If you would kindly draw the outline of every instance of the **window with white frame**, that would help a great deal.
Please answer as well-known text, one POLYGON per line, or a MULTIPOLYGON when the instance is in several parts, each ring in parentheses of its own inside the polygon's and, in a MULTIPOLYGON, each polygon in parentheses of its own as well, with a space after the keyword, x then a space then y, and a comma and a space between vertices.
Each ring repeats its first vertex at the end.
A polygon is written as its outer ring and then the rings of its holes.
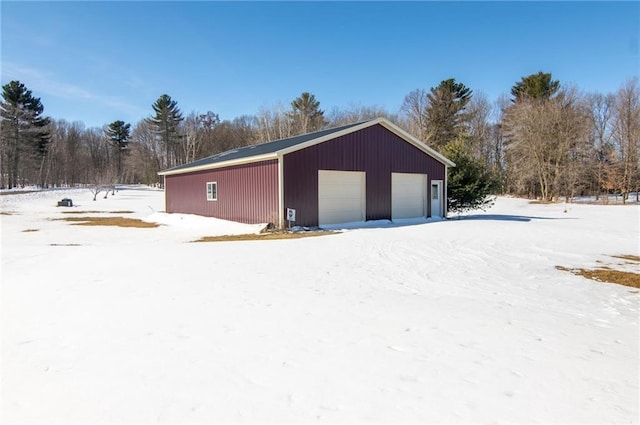
POLYGON ((431 199, 434 200, 438 200, 439 198, 439 185, 437 184, 432 184, 431 195, 431 199))
POLYGON ((208 182, 206 183, 207 191, 207 200, 210 201, 217 201, 217 182, 208 182))

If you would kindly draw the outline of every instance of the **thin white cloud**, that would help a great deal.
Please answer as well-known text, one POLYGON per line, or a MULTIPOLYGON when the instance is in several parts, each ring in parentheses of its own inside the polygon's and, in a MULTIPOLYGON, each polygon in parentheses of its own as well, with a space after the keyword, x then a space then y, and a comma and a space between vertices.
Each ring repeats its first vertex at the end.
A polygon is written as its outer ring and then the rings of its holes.
POLYGON ((59 82, 55 80, 49 75, 36 69, 12 63, 3 63, 2 68, 3 80, 18 80, 28 85, 29 89, 41 93, 70 100, 85 99, 93 99, 96 97, 88 91, 73 85, 59 82))
POLYGON ((34 68, 12 63, 2 63, 2 80, 19 80, 27 85, 29 89, 36 93, 40 93, 59 98, 72 101, 91 101, 106 107, 120 110, 133 115, 142 115, 147 112, 138 106, 125 101, 117 96, 109 96, 95 93, 73 84, 59 81, 51 74, 34 68))

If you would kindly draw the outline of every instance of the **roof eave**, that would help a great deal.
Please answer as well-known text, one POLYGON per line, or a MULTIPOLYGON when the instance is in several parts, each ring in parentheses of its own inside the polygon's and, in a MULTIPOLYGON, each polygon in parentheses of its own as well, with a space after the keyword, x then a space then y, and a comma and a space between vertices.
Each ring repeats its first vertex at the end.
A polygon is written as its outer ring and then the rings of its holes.
POLYGON ((174 170, 171 169, 158 172, 157 174, 161 176, 167 176, 188 173, 232 166, 264 161, 278 158, 277 152, 272 153, 248 157, 208 164, 174 170))

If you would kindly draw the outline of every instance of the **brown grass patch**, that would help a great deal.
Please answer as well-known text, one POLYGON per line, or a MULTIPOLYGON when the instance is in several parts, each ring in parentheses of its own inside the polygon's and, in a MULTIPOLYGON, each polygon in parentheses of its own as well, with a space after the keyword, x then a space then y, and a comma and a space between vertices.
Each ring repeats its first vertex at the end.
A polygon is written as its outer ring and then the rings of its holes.
POLYGON ((295 232, 291 233, 287 232, 279 232, 255 234, 228 235, 218 236, 207 236, 191 242, 213 242, 236 241, 270 240, 291 239, 297 239, 309 237, 325 236, 327 235, 336 234, 336 232, 318 231, 310 231, 308 232, 295 232))
POLYGON ((65 244, 61 244, 53 243, 49 245, 52 246, 82 246, 81 244, 71 243, 65 244))
POLYGON ((640 274, 624 271, 612 269, 608 267, 603 267, 595 269, 576 268, 572 269, 561 266, 556 266, 556 269, 563 271, 567 271, 586 278, 600 282, 613 283, 635 288, 640 288, 640 274))
POLYGON ((35 229, 29 228, 31 229, 26 229, 21 232, 36 232, 40 230, 41 229, 35 229))
POLYGON ((0 215, 13 215, 13 213, 6 211, 0 211, 0 215))
POLYGON ((67 217, 53 220, 61 220, 70 222, 74 225, 93 226, 111 226, 133 228, 131 227, 140 228, 152 228, 159 227, 159 224, 155 223, 147 222, 137 219, 121 217, 103 217, 87 216, 85 217, 67 217))
POLYGON ((640 262, 640 256, 634 255, 613 255, 612 257, 626 260, 634 262, 640 262))
POLYGON ((133 211, 129 211, 125 210, 119 211, 100 211, 95 210, 91 211, 62 211, 63 214, 131 214, 135 212, 133 211))
POLYGON ((4 191, 0 192, 0 196, 13 195, 25 194, 37 192, 39 191, 35 190, 12 190, 10 191, 4 191))

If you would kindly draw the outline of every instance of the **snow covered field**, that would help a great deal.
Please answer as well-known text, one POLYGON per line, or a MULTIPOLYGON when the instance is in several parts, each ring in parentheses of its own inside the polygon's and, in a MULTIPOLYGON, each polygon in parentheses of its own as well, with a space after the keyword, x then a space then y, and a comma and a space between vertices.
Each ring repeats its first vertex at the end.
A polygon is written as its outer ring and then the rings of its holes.
POLYGON ((395 227, 381 225, 328 236, 291 240, 188 243, 202 236, 257 232, 261 227, 191 216, 163 214, 163 192, 133 186, 94 202, 88 189, 0 196, 2 249, 0 418, 3 422, 164 423, 226 422, 331 423, 373 422, 502 423, 639 423, 639 293, 633 288, 595 282, 554 268, 609 265, 630 271, 639 267, 610 256, 625 254, 639 255, 639 206, 567 205, 530 205, 526 200, 500 198, 492 209, 460 219, 395 227), (71 216, 63 211, 103 211, 85 215, 126 216, 164 224, 157 228, 86 227, 49 219, 71 216), (54 206, 64 196, 74 199, 73 209, 54 206))

